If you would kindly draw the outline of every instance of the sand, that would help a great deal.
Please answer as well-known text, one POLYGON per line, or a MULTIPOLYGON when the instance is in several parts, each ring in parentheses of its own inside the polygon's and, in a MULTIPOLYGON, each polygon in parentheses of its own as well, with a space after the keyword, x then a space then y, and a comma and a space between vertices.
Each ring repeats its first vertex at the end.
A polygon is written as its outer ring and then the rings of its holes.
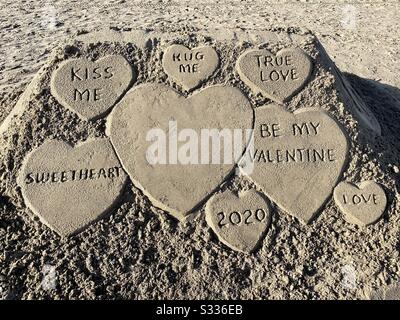
POLYGON ((278 213, 272 217, 271 226, 259 249, 250 255, 231 250, 220 243, 201 214, 193 221, 180 223, 154 207, 142 193, 131 185, 125 191, 125 197, 133 200, 122 204, 118 210, 73 238, 62 240, 27 211, 15 185, 9 184, 10 176, 16 175, 20 159, 32 146, 40 143, 48 136, 65 138, 74 142, 101 134, 105 123, 99 120, 88 127, 72 113, 65 114, 65 109, 60 108, 50 117, 54 104, 42 105, 43 110, 32 118, 24 118, 24 123, 31 121, 32 127, 24 126, 14 132, 11 140, 16 152, 3 158, 0 168, 1 182, 0 235, 1 239, 0 278, 2 296, 7 299, 34 298, 122 298, 126 299, 167 298, 253 299, 368 298, 373 290, 380 290, 399 282, 399 224, 398 183, 399 81, 395 76, 399 71, 395 58, 399 51, 398 32, 394 26, 396 4, 357 4, 357 25, 355 29, 343 26, 342 6, 335 5, 294 3, 265 7, 261 2, 253 6, 255 14, 249 14, 249 4, 220 3, 224 10, 222 16, 215 18, 215 5, 198 3, 186 6, 158 4, 135 7, 135 11, 125 10, 127 2, 99 8, 100 14, 83 10, 85 3, 65 4, 54 4, 57 14, 50 28, 33 19, 34 14, 42 11, 43 2, 27 13, 19 25, 11 21, 21 21, 10 15, 21 15, 24 8, 9 9, 9 15, 0 19, 5 43, 1 84, 4 93, 1 102, 1 120, 11 110, 24 87, 55 47, 54 40, 62 39, 69 34, 108 25, 127 28, 148 27, 173 28, 183 30, 214 26, 262 28, 265 20, 274 25, 301 25, 313 30, 338 66, 367 104, 381 124, 382 137, 357 137, 358 127, 353 128, 354 154, 357 159, 350 167, 346 177, 357 180, 366 178, 378 180, 384 186, 388 196, 388 208, 382 219, 376 224, 366 229, 347 224, 331 199, 313 223, 306 226, 288 215, 278 213), (55 276, 55 286, 43 286, 43 276, 50 274, 55 276), (83 16, 79 23, 71 17, 78 12, 83 16), (309 20, 299 17, 299 13, 308 14, 309 20), (73 134, 68 128, 73 124, 73 134))

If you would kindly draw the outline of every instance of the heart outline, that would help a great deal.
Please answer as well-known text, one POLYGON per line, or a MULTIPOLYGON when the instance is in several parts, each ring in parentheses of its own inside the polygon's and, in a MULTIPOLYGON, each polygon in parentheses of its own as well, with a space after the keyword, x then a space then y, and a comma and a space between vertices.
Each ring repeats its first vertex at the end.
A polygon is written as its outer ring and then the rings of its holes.
MULTIPOLYGON (((246 51, 240 55, 236 63, 236 69, 242 81, 255 92, 260 93, 266 97, 278 103, 282 104, 290 100, 295 95, 299 93, 305 86, 311 77, 313 69, 313 63, 308 55, 304 51, 299 48, 285 48, 274 54, 265 49, 251 49, 246 51), (297 61, 298 65, 305 64, 304 68, 307 69, 303 75, 303 79, 297 86, 293 86, 287 90, 287 93, 278 91, 283 91, 281 85, 271 86, 274 88, 263 88, 263 82, 257 78, 258 73, 253 70, 254 64, 248 65, 245 60, 249 57, 253 57, 259 55, 267 55, 275 57, 279 57, 287 53, 296 54, 299 61, 297 61)), ((257 66, 255 70, 258 70, 257 66)))
MULTIPOLYGON (((136 73, 130 63, 126 60, 124 56, 112 54, 105 56, 93 61, 86 58, 73 58, 62 61, 52 73, 50 81, 50 91, 54 98, 63 106, 77 114, 82 120, 92 121, 104 117, 116 104, 124 95, 135 80, 136 76, 136 73), (104 102, 106 104, 100 110, 96 110, 97 106, 92 105, 86 106, 82 103, 82 107, 78 103, 75 105, 69 101, 72 98, 64 96, 66 92, 77 88, 71 82, 66 80, 64 74, 69 66, 74 64, 94 66, 103 64, 106 62, 113 64, 117 63, 120 73, 117 75, 119 83, 110 87, 110 84, 104 80, 99 80, 106 83, 102 85, 108 89, 107 93, 111 94, 110 101, 104 102), (60 83, 62 87, 60 89, 58 83, 60 83)), ((94 89, 94 85, 93 80, 83 80, 85 83, 85 89, 94 89)))
POLYGON ((272 210, 270 202, 264 194, 254 189, 243 191, 236 193, 228 189, 220 193, 214 194, 208 201, 205 208, 205 218, 208 225, 209 225, 220 241, 231 249, 245 253, 252 253, 257 249, 265 236, 272 221, 272 210), (236 233, 232 239, 227 239, 227 236, 218 229, 214 220, 215 216, 214 212, 219 212, 220 210, 215 211, 216 201, 217 201, 224 197, 228 197, 228 199, 224 199, 230 207, 233 202, 241 202, 245 200, 249 201, 249 197, 254 197, 252 200, 250 205, 244 206, 247 208, 254 205, 254 202, 262 202, 262 208, 256 206, 257 209, 265 209, 267 216, 266 221, 258 225, 262 227, 258 229, 259 234, 256 237, 256 239, 250 239, 251 244, 248 242, 243 244, 243 242, 249 241, 249 239, 242 239, 247 236, 241 233, 248 232, 249 227, 245 228, 241 227, 241 231, 233 230, 234 234, 236 233), (265 224, 263 228, 262 224, 265 224))
MULTIPOLYGON (((259 113, 266 113, 272 115, 271 123, 280 118, 292 122, 300 117, 305 117, 311 114, 318 118, 318 115, 325 119, 325 123, 332 125, 337 131, 339 135, 336 142, 340 140, 340 145, 343 144, 341 150, 341 160, 342 164, 333 176, 328 176, 330 180, 330 186, 325 190, 325 194, 320 196, 318 202, 315 196, 311 198, 305 190, 301 189, 301 193, 297 192, 294 182, 301 180, 302 176, 297 173, 300 171, 296 169, 291 182, 283 181, 288 174, 287 170, 279 169, 276 174, 270 172, 268 179, 277 184, 277 188, 272 188, 268 185, 261 183, 267 178, 264 173, 263 178, 257 177, 257 163, 253 163, 254 167, 251 173, 246 175, 258 185, 268 197, 278 205, 282 210, 295 217, 305 224, 309 224, 329 199, 335 187, 343 173, 344 169, 348 162, 349 146, 349 140, 345 130, 341 126, 337 120, 333 118, 323 109, 311 107, 298 109, 292 113, 285 110, 280 105, 272 104, 256 108, 255 113, 255 132, 256 132, 260 119, 263 118, 259 113), (303 208, 306 199, 311 209, 303 208), (296 205, 296 201, 302 197, 301 205, 296 205), (289 194, 284 192, 284 187, 290 190, 289 194), (295 199, 290 196, 296 194, 295 199)), ((321 169, 316 175, 309 175, 309 184, 314 180, 320 177, 321 173, 321 169)), ((285 138, 295 145, 295 140, 290 141, 289 138, 285 138)), ((253 139, 254 147, 258 143, 253 139)), ((248 149, 246 153, 252 151, 248 149)), ((314 188, 314 191, 319 189, 314 188)), ((272 169, 267 169, 273 171, 272 169)))
POLYGON ((366 180, 359 183, 354 183, 343 181, 338 184, 334 190, 334 200, 336 204, 344 215, 346 221, 350 223, 358 225, 364 227, 374 224, 381 218, 385 211, 387 206, 387 197, 385 192, 381 185, 372 180, 366 180), (370 192, 371 189, 380 194, 380 196, 384 199, 382 204, 377 208, 379 214, 369 213, 367 222, 361 220, 359 216, 362 213, 365 218, 365 208, 362 212, 351 213, 353 205, 349 204, 344 204, 339 198, 344 192, 348 191, 349 188, 352 195, 356 189, 359 192, 370 192))
MULTIPOLYGON (((31 212, 40 219, 41 222, 62 237, 68 237, 79 233, 91 225, 108 215, 118 202, 128 181, 128 177, 122 168, 116 155, 108 138, 94 138, 72 145, 66 141, 54 139, 48 140, 33 150, 26 156, 20 169, 17 179, 17 183, 21 188, 22 195, 24 200, 31 212), (100 143, 104 144, 105 150, 101 155, 105 157, 100 162, 112 161, 122 169, 119 181, 108 183, 108 186, 113 188, 114 196, 110 195, 106 192, 101 197, 97 197, 97 204, 102 201, 109 200, 108 204, 102 204, 101 212, 95 213, 90 212, 93 209, 85 207, 90 203, 81 203, 81 201, 75 201, 69 202, 67 198, 59 200, 66 203, 57 210, 61 210, 72 203, 83 207, 73 210, 82 210, 79 216, 70 215, 72 219, 64 223, 59 221, 58 218, 54 219, 59 213, 54 214, 51 209, 42 212, 43 207, 52 206, 48 199, 58 195, 56 186, 46 186, 41 190, 36 188, 29 191, 24 181, 24 177, 29 172, 28 168, 33 160, 33 168, 40 169, 51 167, 56 168, 62 168, 67 162, 71 158, 58 156, 58 161, 48 166, 44 164, 49 158, 51 152, 47 151, 42 155, 43 150, 48 148, 57 153, 63 152, 77 154, 84 148, 88 148, 92 145, 97 145, 100 143), (36 202, 35 193, 47 200, 36 202), (46 197, 40 195, 47 191, 46 197), (104 199, 109 196, 114 199, 104 199)), ((83 198, 89 198, 94 196, 85 190, 78 192, 73 191, 67 192, 69 196, 78 194, 83 198)), ((85 160, 92 161, 96 153, 90 153, 88 157, 80 158, 72 164, 80 163, 85 160)), ((99 151, 100 147, 96 147, 94 152, 99 151)), ((58 155, 56 153, 52 159, 56 159, 58 155)))
MULTIPOLYGON (((173 196, 164 194, 173 188, 180 190, 189 188, 186 181, 177 188, 172 178, 158 180, 157 184, 168 184, 163 188, 157 190, 158 196, 152 189, 158 188, 149 185, 155 183, 147 176, 141 176, 142 170, 137 169, 137 164, 128 162, 131 157, 124 152, 131 149, 138 151, 139 147, 135 147, 135 141, 128 140, 129 135, 133 134, 139 137, 141 131, 136 128, 129 129, 126 121, 120 121, 124 116, 124 109, 127 109, 125 118, 129 117, 133 121, 135 112, 134 105, 141 109, 141 120, 136 122, 141 124, 149 118, 156 124, 163 125, 157 119, 157 115, 149 114, 148 109, 140 106, 144 98, 151 107, 151 113, 155 110, 164 110, 165 106, 159 101, 163 99, 176 99, 179 111, 175 110, 174 118, 179 118, 180 110, 186 111, 183 115, 189 118, 193 118, 193 114, 189 114, 191 109, 194 113, 205 106, 201 105, 192 106, 208 95, 217 94, 218 99, 228 99, 234 107, 239 107, 241 116, 246 115, 249 127, 244 125, 243 129, 252 129, 254 122, 254 111, 247 97, 238 89, 233 87, 220 85, 211 86, 196 92, 186 98, 175 90, 163 84, 156 84, 143 84, 131 89, 112 111, 107 122, 107 134, 109 135, 115 151, 131 180, 151 201, 157 207, 168 212, 180 221, 192 213, 212 195, 218 188, 235 170, 235 164, 226 165, 226 169, 219 173, 220 177, 216 183, 207 181, 207 190, 203 192, 196 190, 195 200, 188 200, 189 195, 173 196), (192 205, 183 205, 179 199, 185 199, 192 205), (148 96, 146 91, 150 91, 150 99, 148 96), (126 102, 133 97, 134 101, 126 102), (124 142, 118 141, 124 137, 124 142), (125 129, 124 133, 118 132, 125 129), (171 186, 167 183, 172 181, 171 186), (224 96, 221 91, 226 92, 224 96)), ((222 117, 224 109, 215 109, 221 113, 219 117, 214 117, 210 120, 219 128, 218 121, 226 121, 226 117, 222 117)), ((142 166, 148 166, 145 161, 138 156, 135 160, 132 156, 132 162, 142 162, 142 166)), ((204 122, 204 115, 197 114, 197 119, 204 122)), ((164 170, 158 174, 165 177, 164 170)), ((169 167, 168 173, 172 172, 173 167, 169 167)), ((205 105, 206 109, 215 106, 205 105)), ((225 101, 218 101, 217 106, 225 101)), ((248 141, 243 149, 244 154, 248 141)), ((191 176, 186 171, 184 175, 191 176)), ((189 128, 196 128, 196 126, 189 126, 189 128)), ((157 170, 153 166, 151 170, 157 170)), ((208 176, 206 171, 203 175, 208 176)), ((209 114, 212 110, 207 110, 209 114)), ((181 174, 183 172, 176 170, 181 174)))
MULTIPOLYGON (((166 74, 178 84, 183 87, 184 90, 189 91, 194 89, 198 87, 203 83, 207 81, 216 71, 220 63, 219 57, 217 51, 213 47, 209 46, 201 46, 193 48, 189 48, 185 46, 178 44, 173 44, 165 50, 163 55, 162 62, 163 68, 166 74), (167 59, 174 49, 181 52, 185 52, 194 53, 203 50, 207 51, 207 55, 211 61, 213 59, 215 60, 212 64, 206 68, 206 73, 201 75, 199 79, 190 79, 185 80, 183 76, 179 77, 175 69, 176 65, 169 65, 167 59)), ((210 62, 208 61, 204 61, 203 65, 210 62)))

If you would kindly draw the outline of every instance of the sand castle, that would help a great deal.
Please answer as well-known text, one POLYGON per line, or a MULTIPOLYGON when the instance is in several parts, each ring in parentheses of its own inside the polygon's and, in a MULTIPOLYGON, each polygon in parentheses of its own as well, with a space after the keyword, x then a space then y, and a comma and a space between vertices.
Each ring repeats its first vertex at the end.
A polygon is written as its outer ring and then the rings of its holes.
POLYGON ((208 224, 223 243, 236 250, 250 252, 255 250, 265 235, 275 214, 288 214, 305 225, 317 218, 332 198, 337 185, 334 199, 348 221, 362 226, 374 223, 384 214, 387 203, 385 192, 379 184, 372 182, 355 186, 340 182, 361 183, 359 179, 353 180, 351 172, 363 155, 359 149, 361 135, 364 144, 381 134, 381 127, 374 115, 335 66, 317 39, 309 30, 291 30, 201 31, 191 35, 136 30, 127 32, 110 31, 97 34, 84 34, 57 49, 26 90, 12 112, 0 126, 2 160, 12 155, 16 166, 1 184, 5 194, 18 203, 23 203, 49 227, 62 236, 73 236, 132 199, 124 197, 124 188, 139 188, 155 207, 182 221, 204 214, 208 224), (199 140, 203 129, 209 130, 204 151, 210 151, 218 140, 217 155, 232 155, 231 161, 212 160, 215 153, 199 153, 205 142, 199 140), (228 138, 232 140, 236 132, 242 135, 231 145, 227 144, 228 138), (352 199, 350 206, 345 199, 352 199))

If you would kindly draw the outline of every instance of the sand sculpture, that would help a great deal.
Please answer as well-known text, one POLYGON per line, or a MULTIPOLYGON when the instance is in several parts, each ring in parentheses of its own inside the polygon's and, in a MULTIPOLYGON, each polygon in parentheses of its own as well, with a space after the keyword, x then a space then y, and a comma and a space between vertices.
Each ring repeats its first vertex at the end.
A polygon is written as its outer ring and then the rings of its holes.
MULTIPOLYGON (((354 147, 354 128, 348 123, 358 123, 360 131, 368 135, 380 135, 380 127, 373 115, 354 93, 311 32, 300 33, 297 38, 283 43, 269 31, 261 34, 261 41, 252 43, 250 49, 239 40, 222 39, 216 34, 211 42, 205 36, 192 43, 186 37, 143 32, 125 37, 117 34, 85 35, 67 46, 61 47, 28 88, 11 114, 2 124, 0 131, 10 137, 18 124, 32 121, 41 116, 43 102, 58 114, 50 133, 27 147, 16 159, 22 159, 20 169, 10 178, 9 191, 18 186, 22 189, 22 196, 29 209, 58 234, 65 236, 77 233, 116 207, 128 179, 148 197, 153 205, 181 220, 205 212, 205 219, 221 241, 235 250, 251 253, 267 232, 274 214, 290 214, 304 224, 313 222, 332 196, 334 188, 345 177, 354 147), (221 186, 241 175, 253 183, 252 190, 222 190, 221 186), (213 159, 211 139, 219 140, 218 155, 231 155, 229 161, 213 159), (147 39, 159 37, 159 45, 149 47, 147 39), (57 135, 57 126, 63 126, 71 134, 57 135), (231 145, 225 144, 227 138, 240 137, 231 145), (153 55, 158 54, 162 59, 147 61, 153 55), (227 136, 220 136, 223 129, 227 136)), ((335 200, 349 221, 364 225, 373 223, 383 214, 386 204, 385 192, 375 185, 360 186, 361 191, 373 195, 360 206, 342 203, 360 191, 356 188, 342 182, 335 190, 335 200)), ((12 151, 11 141, 1 150, 4 155, 12 151)))

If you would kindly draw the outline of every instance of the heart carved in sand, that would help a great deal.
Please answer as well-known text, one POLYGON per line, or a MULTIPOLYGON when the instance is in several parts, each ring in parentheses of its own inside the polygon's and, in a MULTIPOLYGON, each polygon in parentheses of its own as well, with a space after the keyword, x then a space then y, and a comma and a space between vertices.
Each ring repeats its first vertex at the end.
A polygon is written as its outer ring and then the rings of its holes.
POLYGON ((181 45, 172 45, 165 50, 163 57, 163 67, 168 76, 172 78, 186 90, 193 89, 209 78, 215 71, 219 63, 219 58, 217 52, 212 47, 206 46, 190 49, 181 45))
POLYGON ((110 55, 93 62, 85 58, 71 59, 62 62, 52 75, 51 82, 51 93, 59 102, 59 103, 75 112, 81 117, 86 120, 92 120, 100 117, 110 110, 127 89, 134 77, 134 73, 131 66, 122 55, 110 55))
POLYGON ((312 71, 312 63, 309 57, 300 49, 284 49, 280 51, 275 55, 265 49, 259 50, 250 50, 242 54, 239 58, 236 66, 241 79, 255 92, 260 92, 265 96, 279 103, 285 102, 304 87, 310 76, 312 71))
POLYGON ((311 108, 300 109, 293 113, 288 112, 278 105, 270 105, 257 108, 255 115, 254 143, 250 144, 245 157, 253 165, 246 169, 251 178, 262 188, 265 193, 283 209, 290 214, 298 218, 305 223, 309 222, 330 196, 341 174, 347 160, 348 148, 348 140, 345 133, 336 121, 325 112, 319 109, 311 108))
POLYGON ((210 139, 209 133, 225 129, 228 135, 234 131, 242 132, 253 127, 253 110, 247 98, 236 88, 224 86, 213 86, 202 90, 187 98, 182 96, 167 86, 159 84, 147 84, 136 87, 128 92, 112 111, 107 126, 108 133, 125 170, 136 185, 159 207, 169 212, 178 218, 182 218, 204 200, 226 179, 243 153, 249 139, 243 134, 243 145, 235 144, 233 153, 229 152, 229 140, 226 149, 223 139, 220 147, 210 139), (233 157, 224 156, 225 151, 233 157), (216 146, 217 153, 211 149, 216 146))
POLYGON ((113 205, 121 193, 127 178, 108 139, 98 138, 73 147, 64 142, 53 140, 48 141, 30 153, 25 160, 18 178, 18 183, 22 190, 22 194, 29 208, 48 226, 62 236, 67 236, 79 232, 91 223, 104 215, 113 205))
POLYGON ((244 252, 250 252, 254 250, 270 224, 271 216, 270 205, 263 195, 252 189, 244 192, 237 195, 229 190, 223 192, 215 195, 207 202, 206 209, 206 220, 221 241, 232 249, 244 252))
POLYGON ((334 198, 336 203, 344 214, 345 218, 348 222, 362 226, 366 226, 375 223, 382 215, 386 207, 387 201, 385 193, 382 187, 374 181, 365 181, 357 185, 345 182, 338 184, 334 191, 334 198))

